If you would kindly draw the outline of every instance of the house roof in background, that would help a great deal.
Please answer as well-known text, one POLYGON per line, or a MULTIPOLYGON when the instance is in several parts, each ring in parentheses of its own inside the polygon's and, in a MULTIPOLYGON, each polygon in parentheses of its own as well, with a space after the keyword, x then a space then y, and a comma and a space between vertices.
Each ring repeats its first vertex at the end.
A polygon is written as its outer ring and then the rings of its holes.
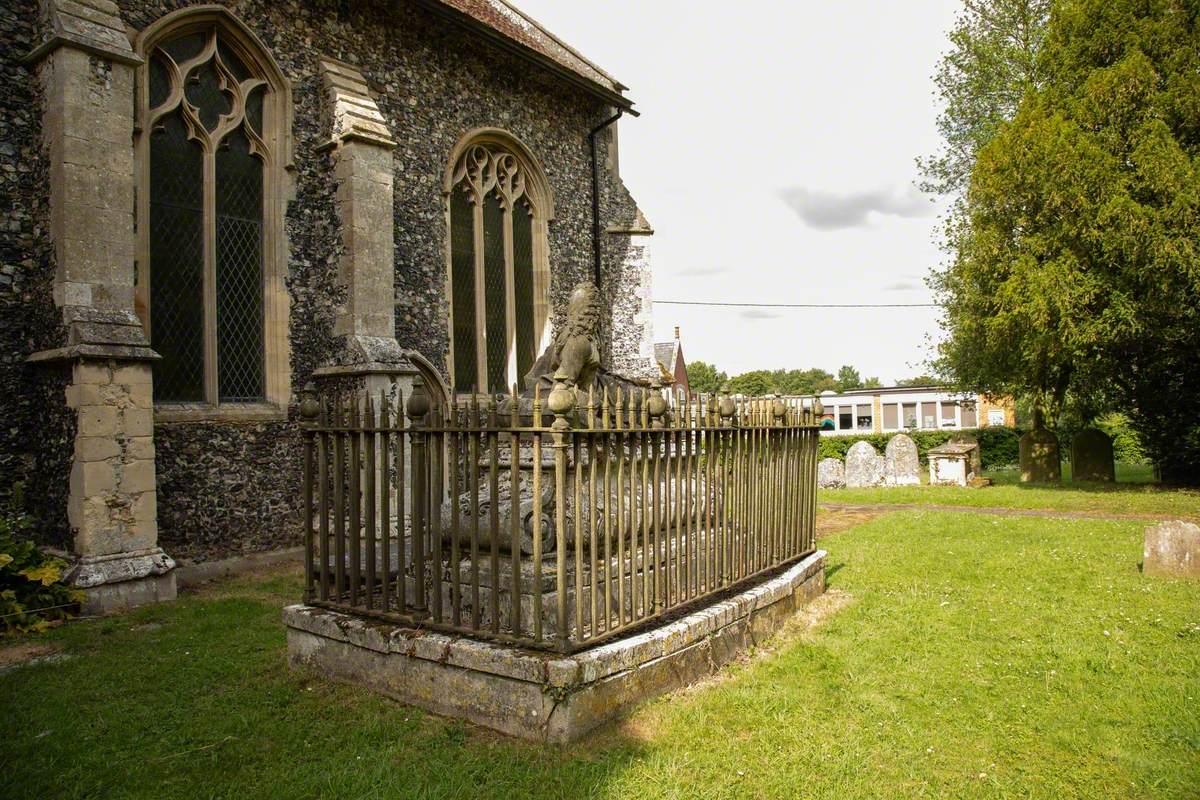
POLYGON ((662 343, 655 343, 654 348, 654 354, 655 360, 672 372, 675 366, 674 362, 678 340, 662 343))
POLYGON ((535 20, 505 0, 414 0, 419 4, 453 21, 483 34, 497 44, 531 60, 634 115, 631 101, 622 94, 628 88, 552 33, 535 20))

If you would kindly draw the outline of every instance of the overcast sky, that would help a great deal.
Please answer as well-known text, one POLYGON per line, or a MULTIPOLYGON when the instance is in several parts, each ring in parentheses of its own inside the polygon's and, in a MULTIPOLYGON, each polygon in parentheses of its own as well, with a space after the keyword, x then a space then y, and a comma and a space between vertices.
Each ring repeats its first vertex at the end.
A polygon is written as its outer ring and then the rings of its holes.
MULTIPOLYGON (((626 85, 642 116, 620 123, 621 173, 653 228, 654 299, 790 303, 927 302, 930 297, 922 279, 944 257, 933 241, 941 206, 916 191, 914 158, 937 148, 932 74, 959 4, 956 0, 820 0, 716 2, 709 0, 515 0, 517 5, 626 85)), ((655 305, 655 338, 665 342, 679 324, 687 359, 711 361, 732 374, 756 368, 836 368, 848 363, 887 382, 921 372, 937 327, 936 309, 729 309, 655 305)))

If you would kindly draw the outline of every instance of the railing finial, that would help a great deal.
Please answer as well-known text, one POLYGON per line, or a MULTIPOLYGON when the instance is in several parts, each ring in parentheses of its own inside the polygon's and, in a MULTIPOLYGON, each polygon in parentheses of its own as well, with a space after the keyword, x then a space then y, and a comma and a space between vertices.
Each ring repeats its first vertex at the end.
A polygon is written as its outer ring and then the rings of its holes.
POLYGON ((730 388, 729 384, 723 384, 720 389, 720 399, 718 409, 723 425, 727 425, 731 423, 736 409, 735 403, 730 395, 730 388))
POLYGON ((647 404, 647 410, 652 427, 657 428, 655 429, 664 427, 664 421, 663 416, 668 405, 662 395, 662 384, 657 380, 651 381, 651 392, 647 404))
POLYGON ((571 425, 566 416, 574 409, 576 400, 574 389, 574 379, 567 373, 561 369, 554 374, 554 386, 547 400, 547 405, 550 411, 555 415, 555 419, 551 427, 556 431, 570 430, 571 425))
POLYGON ((299 412, 302 423, 310 425, 316 424, 321 410, 321 405, 317 398, 317 389, 315 383, 310 379, 299 392, 300 397, 299 412))

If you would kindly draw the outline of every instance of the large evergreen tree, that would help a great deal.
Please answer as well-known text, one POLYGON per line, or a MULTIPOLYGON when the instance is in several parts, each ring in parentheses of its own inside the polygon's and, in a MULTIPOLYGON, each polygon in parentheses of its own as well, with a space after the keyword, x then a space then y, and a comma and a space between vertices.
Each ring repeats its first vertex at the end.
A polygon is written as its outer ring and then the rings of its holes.
POLYGON ((933 284, 946 309, 947 338, 941 346, 939 367, 967 386, 1026 397, 1053 418, 1070 396, 1092 409, 1126 410, 1167 479, 1200 484, 1200 169, 1200 39, 1197 34, 1198 5, 1187 0, 1063 0, 1054 6, 1039 56, 1042 84, 1026 92, 1015 113, 978 152, 966 197, 947 226, 953 259, 933 284))

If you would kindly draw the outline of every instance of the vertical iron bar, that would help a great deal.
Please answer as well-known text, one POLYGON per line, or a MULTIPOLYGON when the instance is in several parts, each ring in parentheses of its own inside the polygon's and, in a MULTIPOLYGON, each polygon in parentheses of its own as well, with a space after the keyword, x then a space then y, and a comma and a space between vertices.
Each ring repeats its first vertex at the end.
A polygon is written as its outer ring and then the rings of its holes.
MULTIPOLYGON (((391 603, 390 598, 392 589, 391 574, 392 557, 390 499, 391 469, 390 445, 391 441, 389 413, 389 402, 386 390, 381 389, 379 403, 379 493, 380 547, 383 559, 383 570, 381 578, 381 607, 383 612, 389 612, 391 603)), ((403 610, 402 603, 399 610, 403 610)))
POLYGON ((320 430, 317 443, 318 453, 318 481, 319 505, 318 556, 320 561, 318 595, 319 599, 323 601, 328 600, 329 578, 329 538, 330 534, 329 523, 329 459, 328 448, 329 434, 327 430, 330 421, 328 405, 322 396, 319 423, 320 430))
POLYGON ((511 608, 510 613, 511 629, 514 636, 520 636, 522 628, 521 619, 521 528, 520 489, 520 436, 518 430, 520 424, 517 395, 517 388, 515 384, 511 387, 510 402, 510 419, 511 431, 509 441, 511 450, 510 457, 510 530, 511 608))
POLYGON ((342 602, 345 585, 345 481, 344 458, 345 410, 343 404, 344 399, 340 394, 335 401, 335 421, 336 430, 333 436, 335 444, 334 457, 334 518, 335 580, 334 595, 337 602, 342 602))
POLYGON ((376 584, 376 525, 375 514, 376 482, 377 478, 375 453, 376 449, 376 423, 372 396, 368 393, 365 397, 364 441, 365 459, 364 467, 365 489, 364 501, 366 541, 366 568, 365 605, 367 609, 373 609, 376 584))

